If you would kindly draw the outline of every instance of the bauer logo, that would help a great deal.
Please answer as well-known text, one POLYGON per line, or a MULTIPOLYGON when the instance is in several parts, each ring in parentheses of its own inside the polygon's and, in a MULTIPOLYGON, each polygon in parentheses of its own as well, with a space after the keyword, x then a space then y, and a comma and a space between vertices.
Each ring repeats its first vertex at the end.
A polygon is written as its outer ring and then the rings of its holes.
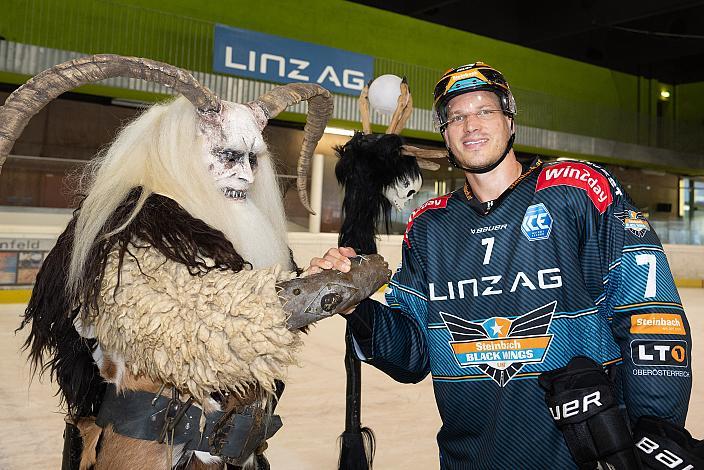
POLYGON ((634 364, 640 366, 673 367, 688 367, 687 342, 683 340, 663 340, 659 341, 647 340, 635 340, 631 342, 631 357, 634 364))
POLYGON ((525 213, 521 226, 521 230, 528 240, 531 241, 541 240, 549 238, 553 221, 549 212, 543 203, 539 203, 528 207, 525 213))

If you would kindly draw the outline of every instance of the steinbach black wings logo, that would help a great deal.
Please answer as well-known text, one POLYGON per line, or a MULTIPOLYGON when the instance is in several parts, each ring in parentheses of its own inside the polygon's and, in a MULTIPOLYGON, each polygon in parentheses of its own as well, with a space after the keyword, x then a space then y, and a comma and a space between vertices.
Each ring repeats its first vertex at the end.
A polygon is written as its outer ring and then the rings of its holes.
POLYGON ((642 238, 650 228, 650 226, 648 222, 642 214, 642 213, 631 210, 625 210, 620 212, 614 213, 614 216, 622 222, 624 229, 629 231, 635 235, 642 238))
POLYGON ((493 317, 481 322, 472 322, 445 312, 439 312, 452 338, 449 344, 460 367, 477 367, 485 374, 494 380, 500 387, 504 387, 525 364, 542 363, 554 335, 548 333, 557 302, 555 301, 515 318, 493 317))

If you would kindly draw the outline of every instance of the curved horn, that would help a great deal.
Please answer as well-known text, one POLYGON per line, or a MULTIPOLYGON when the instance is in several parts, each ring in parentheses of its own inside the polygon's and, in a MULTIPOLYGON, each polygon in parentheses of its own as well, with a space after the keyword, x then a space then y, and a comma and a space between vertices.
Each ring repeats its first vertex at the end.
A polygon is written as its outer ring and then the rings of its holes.
POLYGON ((100 54, 76 59, 59 64, 40 73, 12 93, 0 109, 0 170, 15 141, 19 136, 29 120, 51 101, 61 94, 82 85, 118 76, 142 79, 158 83, 171 88, 185 96, 201 113, 218 113, 221 108, 220 99, 211 91, 199 83, 191 74, 174 66, 160 62, 142 58, 130 57, 108 54, 100 54))
POLYGON ((443 159, 448 157, 448 153, 447 150, 439 149, 425 149, 416 147, 409 145, 401 145, 401 155, 415 158, 420 168, 434 171, 439 169, 440 165, 427 159, 443 159))
POLYGON ((440 167, 440 165, 434 162, 420 158, 416 158, 416 161, 418 165, 421 169, 424 169, 434 171, 438 170, 440 167))
POLYGON ((409 156, 418 158, 431 159, 439 159, 448 157, 448 151, 445 149, 428 149, 420 148, 409 145, 401 145, 401 154, 405 156, 409 156))
POLYGON ((303 205, 312 215, 316 213, 310 208, 307 190, 307 182, 310 166, 310 160, 317 144, 324 132, 327 122, 333 111, 333 99, 330 92, 317 84, 304 84, 295 83, 277 87, 271 90, 247 105, 254 110, 256 116, 258 109, 264 114, 267 120, 272 119, 285 109, 304 100, 308 101, 308 113, 304 131, 304 138, 297 166, 297 187, 300 199, 303 205))

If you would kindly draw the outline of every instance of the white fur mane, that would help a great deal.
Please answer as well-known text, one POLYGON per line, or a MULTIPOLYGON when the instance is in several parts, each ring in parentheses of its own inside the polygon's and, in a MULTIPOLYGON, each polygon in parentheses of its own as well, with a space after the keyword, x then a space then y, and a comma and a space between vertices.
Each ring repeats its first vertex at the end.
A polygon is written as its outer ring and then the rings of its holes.
MULTIPOLYGON (((69 273, 69 288, 71 295, 82 291, 82 273, 90 250, 97 241, 98 234, 108 219, 133 188, 143 186, 142 195, 128 221, 109 235, 120 232, 139 211, 148 197, 154 193, 162 194, 176 201, 190 214, 224 233, 241 256, 258 268, 279 264, 288 267, 289 255, 286 237, 286 225, 282 202, 270 154, 266 150, 258 155, 258 169, 246 202, 233 203, 221 194, 203 162, 202 153, 209 151, 209 144, 205 140, 201 121, 194 107, 183 96, 167 103, 154 105, 122 129, 109 148, 87 165, 81 177, 79 191, 87 196, 78 215, 69 273)), ((244 120, 253 119, 244 106, 227 103, 229 112, 222 119, 244 120)), ((237 142, 234 136, 225 136, 228 141, 237 142)), ((251 141, 256 136, 248 136, 251 141)))

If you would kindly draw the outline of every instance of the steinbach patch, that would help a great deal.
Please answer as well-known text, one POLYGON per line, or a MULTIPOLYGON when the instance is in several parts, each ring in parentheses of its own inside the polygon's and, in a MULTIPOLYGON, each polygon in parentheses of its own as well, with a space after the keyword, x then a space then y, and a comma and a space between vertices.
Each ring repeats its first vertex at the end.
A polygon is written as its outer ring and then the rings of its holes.
POLYGON ((415 219, 419 216, 424 212, 428 210, 445 208, 447 206, 447 202, 452 195, 451 193, 437 198, 430 199, 420 206, 413 211, 410 216, 407 224, 403 240, 410 249, 410 241, 408 237, 409 232, 413 225, 415 219))
POLYGON ((624 229, 629 231, 635 235, 642 238, 650 230, 650 226, 648 222, 642 214, 642 213, 631 210, 625 210, 614 214, 622 223, 624 227, 624 229))
POLYGON ((439 312, 452 339, 449 344, 460 367, 477 367, 502 388, 520 371, 524 364, 542 363, 554 335, 547 334, 558 302, 554 301, 512 320, 504 317, 494 317, 478 322, 472 322, 445 312, 439 312))
POLYGON ((565 162, 545 167, 539 176, 536 186, 536 192, 551 187, 564 185, 579 188, 585 191, 599 212, 603 214, 613 201, 609 179, 596 169, 591 167, 586 164, 577 162, 565 162))
POLYGON ((662 313, 657 313, 637 314, 630 317, 631 322, 630 333, 635 334, 664 335, 676 335, 685 336, 686 332, 682 318, 680 314, 662 313))

